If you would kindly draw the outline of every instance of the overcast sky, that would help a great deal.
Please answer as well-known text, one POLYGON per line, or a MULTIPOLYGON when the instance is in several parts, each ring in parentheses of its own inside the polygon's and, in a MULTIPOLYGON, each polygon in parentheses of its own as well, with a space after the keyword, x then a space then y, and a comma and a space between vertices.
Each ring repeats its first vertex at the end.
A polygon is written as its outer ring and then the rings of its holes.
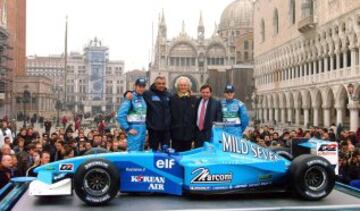
POLYGON ((158 16, 162 9, 164 9, 166 21, 168 29, 168 39, 178 35, 181 30, 183 19, 185 22, 185 28, 189 35, 195 37, 200 13, 202 10, 205 27, 205 33, 207 37, 213 33, 214 27, 214 22, 219 23, 221 14, 225 7, 234 0, 27 0, 27 55, 32 55, 45 56, 51 54, 61 54, 64 50, 65 18, 68 14, 69 23, 68 48, 68 52, 73 51, 82 52, 83 47, 95 36, 102 40, 102 43, 110 48, 109 52, 111 60, 124 60, 127 71, 137 68, 146 68, 150 60, 150 55, 152 47, 152 23, 154 26, 154 38, 157 32, 158 16))

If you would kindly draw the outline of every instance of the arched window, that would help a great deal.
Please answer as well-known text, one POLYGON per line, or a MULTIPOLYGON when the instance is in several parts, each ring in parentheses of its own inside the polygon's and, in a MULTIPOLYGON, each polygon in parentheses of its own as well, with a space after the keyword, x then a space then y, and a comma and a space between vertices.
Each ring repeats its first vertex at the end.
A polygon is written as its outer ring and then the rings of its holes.
POLYGON ((263 43, 265 40, 265 22, 263 18, 261 21, 261 27, 260 25, 261 31, 261 39, 263 43))
POLYGON ((276 8, 274 11, 273 18, 274 34, 278 34, 279 32, 279 18, 278 11, 276 8))
POLYGON ((289 20, 291 24, 295 24, 296 20, 296 7, 295 0, 289 0, 289 20))
POLYGON ((302 0, 302 4, 301 6, 302 12, 302 16, 305 17, 312 16, 313 14, 313 9, 314 5, 313 4, 313 0, 302 0))

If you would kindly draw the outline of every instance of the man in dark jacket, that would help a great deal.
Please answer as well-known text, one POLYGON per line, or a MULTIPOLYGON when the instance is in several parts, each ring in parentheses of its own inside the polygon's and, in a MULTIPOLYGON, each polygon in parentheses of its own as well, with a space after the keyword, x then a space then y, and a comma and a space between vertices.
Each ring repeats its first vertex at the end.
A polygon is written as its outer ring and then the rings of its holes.
POLYGON ((175 86, 178 92, 172 96, 170 101, 171 119, 171 134, 172 146, 175 150, 179 152, 186 151, 191 149, 192 141, 194 140, 196 124, 196 105, 197 101, 196 97, 191 95, 191 81, 186 77, 179 77, 175 83, 175 86))
POLYGON ((154 84, 151 85, 150 89, 144 92, 143 96, 147 104, 146 124, 148 131, 150 148, 155 151, 159 149, 159 145, 170 145, 170 125, 171 121, 170 106, 170 94, 166 88, 166 80, 164 76, 158 76, 155 80, 154 84))
POLYGON ((12 176, 13 176, 11 171, 12 163, 12 157, 9 155, 0 155, 0 189, 6 185, 10 180, 12 176))
POLYGON ((213 122, 222 122, 222 116, 221 105, 219 101, 211 97, 212 95, 212 89, 210 85, 203 85, 200 89, 201 97, 198 101, 196 106, 197 116, 196 124, 195 139, 195 147, 199 147, 203 146, 204 141, 209 141, 211 137, 211 131, 213 122))

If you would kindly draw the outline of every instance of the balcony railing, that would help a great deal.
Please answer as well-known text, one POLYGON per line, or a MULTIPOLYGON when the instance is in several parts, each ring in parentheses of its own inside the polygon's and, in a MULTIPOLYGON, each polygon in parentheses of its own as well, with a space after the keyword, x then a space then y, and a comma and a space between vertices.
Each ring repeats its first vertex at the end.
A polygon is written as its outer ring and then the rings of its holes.
POLYGON ((314 17, 313 15, 309 15, 311 16, 303 17, 298 23, 298 30, 302 33, 304 33, 313 29, 316 27, 316 23, 314 21, 314 17))

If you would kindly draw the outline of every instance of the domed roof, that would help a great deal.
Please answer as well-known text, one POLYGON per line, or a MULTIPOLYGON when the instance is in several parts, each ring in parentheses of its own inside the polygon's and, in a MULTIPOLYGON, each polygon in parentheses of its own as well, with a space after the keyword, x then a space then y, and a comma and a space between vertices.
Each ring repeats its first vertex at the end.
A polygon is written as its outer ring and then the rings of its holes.
POLYGON ((227 30, 237 29, 244 28, 252 28, 253 26, 253 0, 236 0, 226 7, 221 16, 220 23, 218 28, 219 32, 227 30))

